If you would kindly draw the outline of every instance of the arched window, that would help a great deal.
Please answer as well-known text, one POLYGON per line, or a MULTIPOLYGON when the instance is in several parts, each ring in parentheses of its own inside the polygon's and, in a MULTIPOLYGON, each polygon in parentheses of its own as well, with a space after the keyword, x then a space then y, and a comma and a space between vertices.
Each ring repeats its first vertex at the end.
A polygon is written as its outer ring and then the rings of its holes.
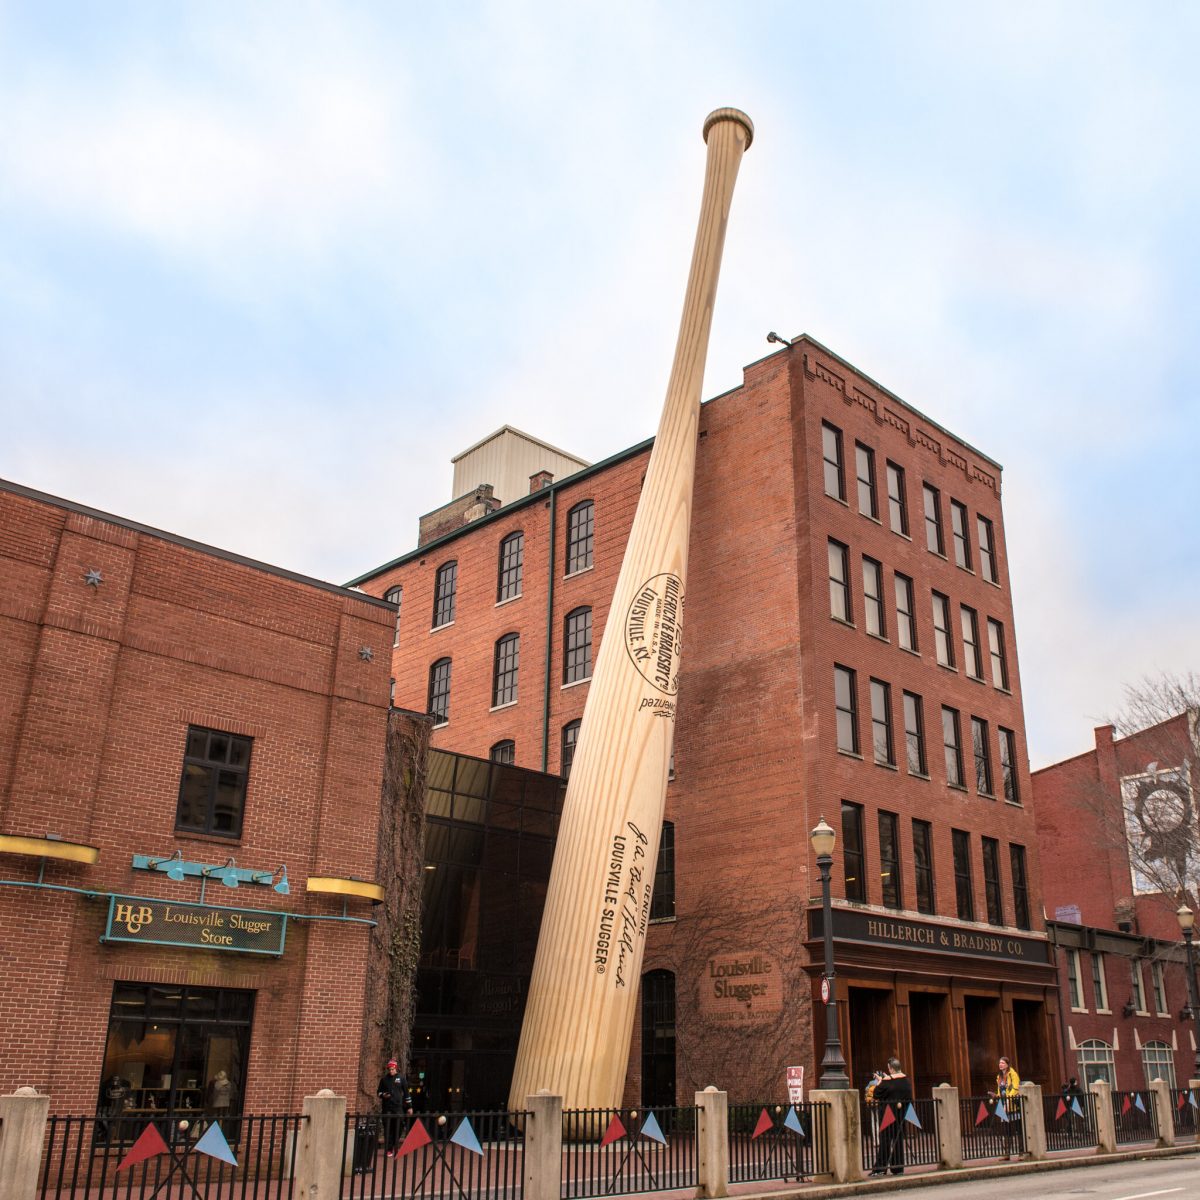
POLYGON ((1085 1088, 1094 1082, 1101 1080, 1108 1082, 1112 1088, 1116 1088, 1115 1062, 1113 1048, 1110 1044, 1098 1039, 1088 1039, 1079 1044, 1078 1055, 1081 1082, 1085 1088))
POLYGON ((493 691, 492 703, 493 707, 514 703, 517 699, 520 634, 513 632, 503 636, 495 643, 494 656, 493 691))
POLYGON ((563 683, 567 684, 590 678, 592 670, 592 608, 584 606, 571 611, 565 618, 563 683))
POLYGON ((655 969, 642 976, 642 1103, 648 1108, 675 1105, 676 1013, 676 984, 674 972, 655 969))
POLYGON ((569 777, 578 741, 581 721, 577 719, 565 724, 562 730, 560 765, 560 775, 565 779, 569 777))
POLYGON ((513 765, 515 761, 515 741, 508 739, 496 743, 490 748, 489 757, 492 762, 504 765, 513 765))
POLYGON ((1170 1045, 1161 1041, 1151 1041, 1144 1044, 1142 1050, 1142 1059, 1147 1087, 1157 1078, 1166 1081, 1170 1089, 1175 1089, 1176 1083, 1174 1053, 1170 1045))
POLYGON ((650 912, 650 920, 666 920, 675 918, 675 853, 674 824, 669 821, 663 821, 650 912))
POLYGON ((397 608, 395 620, 393 645, 398 647, 400 636, 400 619, 403 591, 402 587, 395 587, 388 590, 384 596, 385 600, 395 604, 397 608))
POLYGON ((518 531, 508 535, 500 542, 499 557, 497 599, 498 603, 521 595, 523 578, 523 531, 518 531))
POLYGON ((593 501, 587 500, 576 505, 569 510, 567 521, 566 573, 569 575, 593 566, 593 542, 594 508, 593 501))
POLYGON ((451 659, 443 658, 433 663, 429 671, 428 713, 435 718, 436 725, 448 722, 450 694, 451 670, 451 659))
POLYGON ((455 608, 457 581, 457 561, 451 560, 438 568, 435 579, 433 619, 433 628, 437 628, 455 620, 455 608))

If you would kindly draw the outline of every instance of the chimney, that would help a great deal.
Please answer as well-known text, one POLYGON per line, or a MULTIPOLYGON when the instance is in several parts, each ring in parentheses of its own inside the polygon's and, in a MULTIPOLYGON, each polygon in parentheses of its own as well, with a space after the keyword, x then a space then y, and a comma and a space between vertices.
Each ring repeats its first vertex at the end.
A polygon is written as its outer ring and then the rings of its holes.
POLYGON ((535 473, 530 476, 530 485, 529 490, 531 494, 539 491, 549 486, 553 481, 554 476, 552 472, 544 470, 535 473))

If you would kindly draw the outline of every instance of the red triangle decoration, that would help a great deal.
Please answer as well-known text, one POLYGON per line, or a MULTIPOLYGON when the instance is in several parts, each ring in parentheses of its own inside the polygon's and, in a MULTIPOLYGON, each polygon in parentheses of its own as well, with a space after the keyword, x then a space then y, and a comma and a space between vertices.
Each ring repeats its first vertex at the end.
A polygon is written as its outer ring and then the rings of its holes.
POLYGON ((761 1112, 758 1122, 752 1134, 752 1140, 773 1129, 773 1122, 764 1106, 761 1112))
POLYGON ((626 1136, 627 1131, 617 1114, 614 1114, 599 1144, 601 1148, 610 1144, 621 1138, 626 1136))
POLYGON ((1130 1111, 1132 1106, 1128 1095, 1124 1095, 1121 1111, 1122 1116, 1127 1115, 1130 1111))
POLYGON ((1055 1114, 1055 1120, 1059 1120, 1065 1115, 1068 1110, 1065 1101, 1060 1097, 1055 1114))
POLYGON ((885 1109, 884 1113, 880 1121, 879 1128, 881 1132, 886 1129, 891 1125, 895 1123, 896 1119, 895 1113, 890 1103, 885 1109))
POLYGON ((168 1148, 156 1126, 152 1123, 147 1125, 124 1158, 116 1168, 118 1172, 155 1156, 169 1152, 168 1148))
POLYGON ((397 1152, 397 1157, 403 1157, 425 1145, 429 1144, 432 1139, 421 1121, 416 1119, 397 1152))
POLYGON ((984 1122, 988 1117, 989 1113, 985 1102, 981 1101, 979 1107, 974 1125, 978 1126, 984 1122))
POLYGON ((1186 1092, 1181 1092, 1178 1098, 1177 1107, 1178 1109, 1182 1110, 1186 1103, 1186 1092))

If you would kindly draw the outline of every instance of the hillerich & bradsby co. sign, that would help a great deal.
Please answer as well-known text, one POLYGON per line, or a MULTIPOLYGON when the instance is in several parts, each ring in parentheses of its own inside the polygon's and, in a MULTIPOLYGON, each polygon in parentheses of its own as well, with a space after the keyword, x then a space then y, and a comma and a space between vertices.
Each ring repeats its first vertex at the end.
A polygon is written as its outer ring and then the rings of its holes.
POLYGON ((178 946, 273 955, 283 954, 288 914, 267 910, 249 910, 220 905, 178 903, 141 897, 111 895, 109 903, 107 926, 101 941, 178 946))

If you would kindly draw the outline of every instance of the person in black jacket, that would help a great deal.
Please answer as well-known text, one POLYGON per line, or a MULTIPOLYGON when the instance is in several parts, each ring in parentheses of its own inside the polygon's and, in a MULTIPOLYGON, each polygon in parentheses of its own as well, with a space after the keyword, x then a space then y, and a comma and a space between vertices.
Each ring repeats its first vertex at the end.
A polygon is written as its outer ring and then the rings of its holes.
POLYGON ((398 1061, 393 1059, 388 1061, 386 1073, 382 1076, 377 1091, 381 1103, 385 1133, 386 1153, 388 1158, 393 1158, 400 1141, 402 1128, 404 1123, 402 1114, 413 1115, 412 1098, 407 1080, 398 1071, 398 1061))
POLYGON ((911 1082, 903 1071, 900 1061, 894 1057, 889 1059, 887 1075, 874 1088, 873 1101, 880 1107, 881 1125, 889 1106, 894 1119, 880 1132, 878 1149, 871 1175, 900 1174, 904 1172, 904 1142, 905 1120, 907 1109, 913 1098, 911 1082))

